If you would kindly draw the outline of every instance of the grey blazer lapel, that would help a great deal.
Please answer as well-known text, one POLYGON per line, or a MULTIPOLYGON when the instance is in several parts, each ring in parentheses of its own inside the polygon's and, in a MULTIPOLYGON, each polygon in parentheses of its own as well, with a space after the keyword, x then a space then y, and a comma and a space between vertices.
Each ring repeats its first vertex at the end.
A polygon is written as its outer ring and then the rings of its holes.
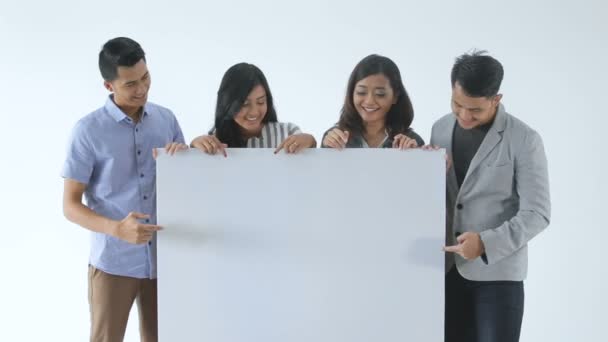
POLYGON ((494 123, 487 134, 471 162, 462 185, 463 188, 473 172, 480 166, 482 162, 502 139, 502 134, 505 128, 507 119, 503 105, 499 104, 494 123))
MULTIPOLYGON (((446 133, 441 135, 448 138, 445 144, 446 148, 446 152, 448 156, 448 158, 452 158, 453 154, 453 134, 455 125, 457 124, 454 116, 450 119, 446 128, 446 133)), ((457 180, 455 172, 453 165, 448 171, 447 176, 447 181, 448 191, 453 192, 451 193, 458 194, 458 187, 457 180)))

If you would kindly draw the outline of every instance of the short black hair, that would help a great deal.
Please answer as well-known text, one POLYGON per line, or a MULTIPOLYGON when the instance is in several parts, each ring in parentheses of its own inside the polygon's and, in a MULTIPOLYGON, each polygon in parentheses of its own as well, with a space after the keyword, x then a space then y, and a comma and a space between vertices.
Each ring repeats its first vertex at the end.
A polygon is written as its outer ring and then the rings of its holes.
POLYGON ((129 67, 134 65, 143 59, 145 62, 145 54, 139 43, 127 37, 117 37, 106 42, 103 46, 99 54, 99 69, 104 80, 110 82, 116 79, 118 75, 118 66, 124 66, 129 67))
POLYGON ((255 65, 248 63, 239 63, 229 68, 225 73, 222 79, 217 95, 217 100, 215 114, 215 135, 221 142, 226 144, 230 147, 246 147, 246 140, 243 136, 238 124, 234 120, 235 116, 239 113, 250 92, 259 84, 264 88, 266 95, 267 111, 262 121, 263 123, 278 122, 271 91, 266 78, 261 70, 255 65))
POLYGON ((451 84, 453 88, 458 83, 467 95, 473 97, 491 97, 498 94, 504 74, 503 67, 500 62, 491 56, 487 55, 487 51, 482 50, 464 54, 456 58, 451 73, 451 84))

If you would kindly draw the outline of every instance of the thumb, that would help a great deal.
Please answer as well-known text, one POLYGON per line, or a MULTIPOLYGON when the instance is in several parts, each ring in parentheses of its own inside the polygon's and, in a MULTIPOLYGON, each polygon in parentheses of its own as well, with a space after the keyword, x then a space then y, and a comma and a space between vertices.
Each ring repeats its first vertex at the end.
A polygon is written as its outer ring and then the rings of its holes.
POLYGON ((457 240, 459 244, 461 244, 467 240, 470 234, 468 232, 464 232, 466 233, 461 234, 456 237, 456 241, 457 240))
POLYGON ((136 219, 145 219, 150 217, 150 215, 137 212, 132 212, 128 215, 135 218, 136 219))
POLYGON ((344 131, 344 133, 346 140, 345 142, 349 140, 349 131, 344 131))

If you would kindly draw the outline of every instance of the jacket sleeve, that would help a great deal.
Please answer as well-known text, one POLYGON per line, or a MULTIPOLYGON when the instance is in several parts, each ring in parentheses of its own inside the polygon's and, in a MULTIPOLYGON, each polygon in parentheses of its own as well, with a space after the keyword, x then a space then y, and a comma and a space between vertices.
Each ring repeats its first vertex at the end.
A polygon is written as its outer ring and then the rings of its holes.
POLYGON ((531 130, 525 137, 520 151, 515 155, 514 162, 515 191, 519 197, 519 209, 515 216, 497 227, 480 232, 480 236, 485 248, 485 254, 484 263, 493 264, 510 255, 524 246, 534 237, 548 226, 550 222, 550 199, 547 162, 542 140, 538 133, 531 130))

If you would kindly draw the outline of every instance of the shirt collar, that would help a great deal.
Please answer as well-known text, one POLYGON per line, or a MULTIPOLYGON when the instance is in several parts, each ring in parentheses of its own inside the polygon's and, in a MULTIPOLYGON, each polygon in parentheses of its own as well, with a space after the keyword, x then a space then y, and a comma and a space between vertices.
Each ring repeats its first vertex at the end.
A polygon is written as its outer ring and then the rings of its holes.
MULTIPOLYGON (((373 146, 376 147, 381 147, 385 144, 389 137, 389 135, 387 129, 385 129, 384 134, 385 132, 385 136, 381 143, 377 146, 373 146)), ((362 147, 367 148, 369 148, 370 147, 365 139, 361 136, 362 147)))
MULTIPOLYGON (((113 101, 113 94, 110 94, 107 99, 104 107, 109 115, 117 122, 128 119, 130 120, 129 116, 124 113, 113 101)), ((146 102, 143 109, 143 116, 145 117, 150 113, 149 108, 149 104, 146 102)))

